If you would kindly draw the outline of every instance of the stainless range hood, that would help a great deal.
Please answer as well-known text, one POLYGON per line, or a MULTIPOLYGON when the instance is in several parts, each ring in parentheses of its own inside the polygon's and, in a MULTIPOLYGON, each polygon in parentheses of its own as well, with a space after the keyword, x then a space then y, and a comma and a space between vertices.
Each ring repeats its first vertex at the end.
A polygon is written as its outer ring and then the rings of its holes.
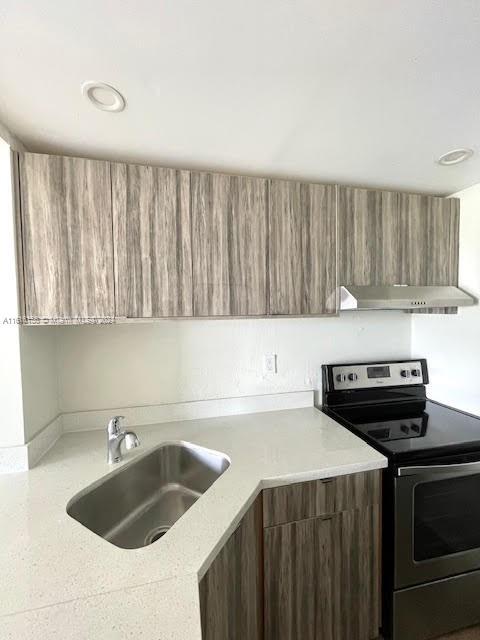
POLYGON ((476 301, 471 296, 455 286, 405 286, 401 285, 391 286, 342 286, 340 293, 340 310, 366 310, 371 309, 394 310, 403 310, 408 309, 454 307, 473 305, 476 301))

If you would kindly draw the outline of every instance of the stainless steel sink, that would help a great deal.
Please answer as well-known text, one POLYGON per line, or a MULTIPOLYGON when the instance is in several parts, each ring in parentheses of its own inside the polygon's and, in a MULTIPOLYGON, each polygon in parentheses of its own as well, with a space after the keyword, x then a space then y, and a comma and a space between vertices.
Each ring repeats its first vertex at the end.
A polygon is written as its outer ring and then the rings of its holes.
POLYGON ((168 530, 216 480, 230 465, 228 457, 218 452, 185 442, 175 442, 162 444, 84 489, 69 501, 66 513, 93 532, 119 547, 130 549, 138 548, 151 544, 162 537, 168 530))

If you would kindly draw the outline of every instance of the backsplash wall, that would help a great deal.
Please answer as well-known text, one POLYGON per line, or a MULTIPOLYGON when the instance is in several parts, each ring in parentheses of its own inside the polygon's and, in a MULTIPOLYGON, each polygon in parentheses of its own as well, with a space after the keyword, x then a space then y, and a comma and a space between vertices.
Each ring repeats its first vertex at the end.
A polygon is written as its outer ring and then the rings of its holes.
POLYGON ((25 442, 29 441, 36 434, 57 417, 59 412, 58 401, 56 354, 56 327, 41 326, 25 327, 20 328, 20 342, 22 385, 25 442))
POLYGON ((411 320, 409 315, 398 312, 354 312, 344 314, 339 318, 214 320, 187 320, 105 326, 56 327, 59 406, 62 412, 115 408, 316 389, 320 388, 320 365, 326 362, 405 357, 410 355, 411 320), (278 374, 265 374, 263 370, 263 355, 273 353, 278 356, 278 374))

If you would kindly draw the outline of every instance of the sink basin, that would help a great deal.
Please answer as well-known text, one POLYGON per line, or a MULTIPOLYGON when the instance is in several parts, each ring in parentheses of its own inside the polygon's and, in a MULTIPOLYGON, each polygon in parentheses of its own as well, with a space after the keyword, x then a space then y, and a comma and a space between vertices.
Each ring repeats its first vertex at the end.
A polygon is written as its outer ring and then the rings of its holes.
POLYGON ((71 499, 67 506, 67 513, 90 530, 116 546, 128 549, 140 548, 153 543, 162 537, 168 530, 198 499, 230 465, 228 457, 221 453, 185 442, 168 442, 155 448, 84 489, 71 499))

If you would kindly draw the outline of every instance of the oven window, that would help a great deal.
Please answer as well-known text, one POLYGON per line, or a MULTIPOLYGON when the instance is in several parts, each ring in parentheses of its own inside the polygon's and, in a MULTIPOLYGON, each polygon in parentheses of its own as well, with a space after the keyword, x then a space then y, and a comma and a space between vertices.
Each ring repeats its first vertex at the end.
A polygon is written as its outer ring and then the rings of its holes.
POLYGON ((437 558, 472 549, 480 548, 480 475, 465 476, 422 483, 417 485, 414 490, 414 560, 420 561, 437 558))

